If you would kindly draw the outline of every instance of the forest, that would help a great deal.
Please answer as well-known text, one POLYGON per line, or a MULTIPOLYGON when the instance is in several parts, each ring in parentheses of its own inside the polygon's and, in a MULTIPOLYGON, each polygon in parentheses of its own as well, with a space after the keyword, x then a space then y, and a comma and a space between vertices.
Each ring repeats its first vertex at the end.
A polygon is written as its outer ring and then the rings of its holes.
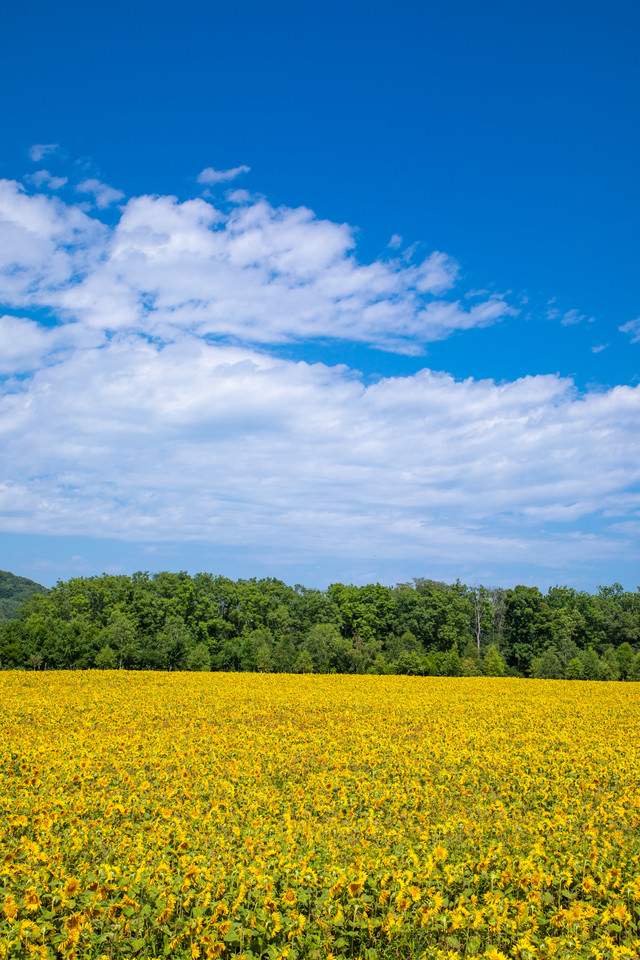
POLYGON ((47 588, 32 580, 4 571, 0 570, 0 626, 4 620, 15 616, 23 602, 28 599, 35 593, 48 594, 47 588))
POLYGON ((417 578, 391 587, 378 584, 359 586, 334 583, 325 590, 288 585, 275 578, 235 580, 207 573, 138 572, 131 576, 106 574, 60 581, 49 592, 33 583, 40 590, 0 616, 0 667, 4 669, 76 669, 195 670, 472 676, 476 675, 601 680, 640 680, 640 589, 626 593, 619 584, 601 587, 595 595, 558 585, 544 594, 537 587, 491 588, 417 578))

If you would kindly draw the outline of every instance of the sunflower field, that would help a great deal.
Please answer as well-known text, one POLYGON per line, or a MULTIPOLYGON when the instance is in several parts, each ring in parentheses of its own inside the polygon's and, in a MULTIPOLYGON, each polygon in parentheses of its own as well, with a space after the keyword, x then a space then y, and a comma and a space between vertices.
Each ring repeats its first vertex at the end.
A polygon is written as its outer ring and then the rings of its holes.
POLYGON ((636 684, 501 679, 70 671, 0 673, 0 958, 99 960, 134 957, 353 960, 595 958, 637 958, 640 954, 640 701, 636 684))

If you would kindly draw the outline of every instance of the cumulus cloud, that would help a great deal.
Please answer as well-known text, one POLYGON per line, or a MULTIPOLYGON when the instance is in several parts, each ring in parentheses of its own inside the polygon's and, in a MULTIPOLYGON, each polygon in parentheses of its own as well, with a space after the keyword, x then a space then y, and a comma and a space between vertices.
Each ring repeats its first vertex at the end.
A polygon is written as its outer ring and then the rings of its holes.
POLYGON ((39 324, 23 318, 6 315, 0 317, 0 374, 13 374, 22 372, 40 365, 43 356, 50 352, 49 332, 39 324))
POLYGON ((60 361, 71 351, 98 346, 104 342, 104 337, 98 332, 74 323, 59 325, 45 326, 28 318, 9 315, 0 316, 0 375, 19 375, 29 371, 34 371, 46 364, 60 361))
MULTIPOLYGON (((0 271, 5 250, 4 302, 11 305, 34 304, 58 311, 63 315, 101 329, 140 331, 170 340, 186 332, 265 344, 317 338, 346 339, 413 355, 426 343, 449 336, 453 332, 496 323, 516 312, 502 297, 489 296, 469 307, 453 294, 459 269, 454 259, 437 251, 416 264, 404 257, 361 264, 356 257, 354 231, 349 226, 319 219, 307 208, 272 207, 266 200, 240 197, 224 212, 203 198, 179 202, 172 196, 142 196, 129 199, 115 225, 107 226, 81 208, 41 194, 30 196, 15 182, 0 181, 0 271)), ((93 193, 99 209, 121 196, 120 192, 94 181, 84 181, 77 189, 93 193)))
POLYGON ((214 185, 220 183, 230 181, 251 170, 246 164, 226 170, 216 170, 211 167, 204 168, 197 177, 197 182, 204 185, 214 185))
POLYGON ((75 187, 78 192, 90 194, 94 199, 95 205, 100 209, 104 209, 124 198, 125 194, 121 191, 114 188, 94 178, 90 178, 83 181, 75 187))
MULTIPOLYGON (((417 261, 405 250, 361 263, 351 226, 320 219, 310 209, 275 206, 240 193, 220 207, 201 197, 180 202, 173 196, 133 196, 104 224, 98 213, 7 180, 0 182, 0 440, 5 467, 0 474, 0 529, 16 533, 77 534, 143 541, 190 541, 277 552, 280 557, 359 558, 378 555, 426 564, 483 558, 487 562, 522 562, 559 567, 637 551, 626 532, 640 514, 640 386, 579 394, 570 379, 537 375, 510 382, 463 380, 429 370, 367 384, 349 368, 279 359, 276 345, 329 337, 409 354, 452 334, 495 324, 516 313, 505 297, 460 289, 458 264, 441 251, 417 261)), ((89 187, 99 212, 102 185, 89 187)))
POLYGON ((60 305, 60 298, 66 290, 92 270, 103 255, 106 229, 97 219, 88 216, 76 207, 67 205, 58 199, 39 194, 31 197, 20 183, 0 179, 0 303, 22 311, 26 308, 55 308, 60 305))

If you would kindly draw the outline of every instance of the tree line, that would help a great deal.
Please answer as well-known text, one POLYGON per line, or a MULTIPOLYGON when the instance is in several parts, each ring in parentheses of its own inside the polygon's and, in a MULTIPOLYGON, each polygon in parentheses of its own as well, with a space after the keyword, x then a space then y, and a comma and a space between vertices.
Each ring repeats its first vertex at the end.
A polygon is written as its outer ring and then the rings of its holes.
POLYGON ((596 595, 556 585, 545 596, 535 587, 491 588, 417 578, 391 587, 375 584, 359 586, 334 583, 324 591, 289 585, 275 578, 235 580, 206 573, 138 573, 131 576, 107 574, 61 581, 46 594, 34 594, 0 625, 0 666, 5 669, 92 669, 199 670, 436 675, 499 675, 599 680, 640 680, 640 589, 626 593, 619 584, 600 588, 596 595))

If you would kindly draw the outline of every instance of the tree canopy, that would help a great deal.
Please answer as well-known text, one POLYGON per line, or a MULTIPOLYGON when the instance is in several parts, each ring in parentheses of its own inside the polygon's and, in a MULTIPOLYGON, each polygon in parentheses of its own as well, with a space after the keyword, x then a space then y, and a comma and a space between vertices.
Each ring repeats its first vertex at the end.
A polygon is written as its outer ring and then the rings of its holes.
POLYGON ((10 619, 16 615, 22 603, 36 593, 44 594, 48 593, 48 589, 35 581, 14 574, 10 572, 0 570, 0 622, 10 619))
POLYGON ((595 595, 556 585, 545 596, 537 588, 523 585, 508 589, 450 584, 421 578, 391 586, 334 583, 325 591, 287 584, 274 578, 232 580, 222 575, 138 572, 131 576, 107 574, 61 581, 51 590, 6 573, 0 583, 17 583, 24 594, 20 604, 12 594, 12 617, 0 625, 0 664, 3 668, 211 670, 288 672, 395 673, 431 675, 504 675, 554 678, 634 680, 640 676, 640 590, 626 593, 619 584, 600 588, 595 595))

